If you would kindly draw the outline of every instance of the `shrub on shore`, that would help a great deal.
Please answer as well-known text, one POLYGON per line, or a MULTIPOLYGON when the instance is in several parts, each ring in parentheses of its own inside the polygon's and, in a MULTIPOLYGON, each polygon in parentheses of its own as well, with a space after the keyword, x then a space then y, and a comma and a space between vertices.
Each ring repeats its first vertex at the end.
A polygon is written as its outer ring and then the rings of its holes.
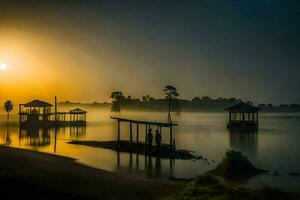
POLYGON ((186 188, 181 192, 171 197, 167 198, 167 200, 283 200, 281 199, 288 200, 295 200, 299 198, 296 194, 291 193, 282 191, 277 189, 274 189, 266 187, 258 190, 252 190, 245 188, 241 186, 223 182, 217 177, 212 174, 208 173, 201 176, 198 176, 195 180, 188 184, 186 188))
POLYGON ((267 187, 257 190, 251 190, 241 186, 238 183, 240 182, 232 182, 231 179, 244 179, 255 175, 260 173, 265 172, 265 170, 261 170, 254 167, 244 155, 240 152, 231 150, 226 152, 226 155, 222 162, 213 170, 209 172, 197 177, 194 181, 190 182, 180 193, 166 199, 169 200, 283 200, 294 200, 299 199, 299 196, 295 194, 267 187))
POLYGON ((268 172, 265 170, 259 169, 254 167, 250 162, 247 157, 243 155, 240 151, 230 150, 231 151, 227 151, 225 156, 221 163, 213 170, 212 169, 212 173, 214 173, 220 176, 225 178, 237 180, 241 180, 246 179, 252 176, 254 176, 261 173, 268 172))

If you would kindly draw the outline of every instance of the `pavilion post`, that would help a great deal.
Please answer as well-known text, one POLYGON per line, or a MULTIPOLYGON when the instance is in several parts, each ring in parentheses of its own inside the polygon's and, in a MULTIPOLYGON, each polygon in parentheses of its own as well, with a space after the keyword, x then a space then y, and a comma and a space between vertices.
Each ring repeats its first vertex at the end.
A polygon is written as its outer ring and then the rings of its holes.
POLYGON ((145 146, 147 143, 147 136, 148 128, 146 123, 145 128, 145 146))
POLYGON ((55 124, 57 127, 57 98, 55 95, 55 124))
POLYGON ((20 103, 19 105, 19 123, 23 122, 22 121, 21 107, 20 103))
POLYGON ((137 144, 139 141, 139 125, 138 122, 136 128, 137 126, 136 135, 137 133, 136 137, 137 144))
POLYGON ((170 146, 171 150, 172 148, 173 134, 172 131, 173 133, 172 126, 171 124, 170 129, 170 146))
POLYGON ((130 148, 132 148, 132 122, 130 122, 130 148))
MULTIPOLYGON (((145 124, 145 135, 144 148, 144 152, 146 155, 147 148, 147 132, 148 132, 147 128, 147 124, 145 124)), ((145 155, 145 160, 146 158, 146 157, 145 155)))
POLYGON ((118 129, 117 132, 117 140, 119 144, 120 140, 120 122, 118 119, 117 124, 118 124, 117 129, 118 129))

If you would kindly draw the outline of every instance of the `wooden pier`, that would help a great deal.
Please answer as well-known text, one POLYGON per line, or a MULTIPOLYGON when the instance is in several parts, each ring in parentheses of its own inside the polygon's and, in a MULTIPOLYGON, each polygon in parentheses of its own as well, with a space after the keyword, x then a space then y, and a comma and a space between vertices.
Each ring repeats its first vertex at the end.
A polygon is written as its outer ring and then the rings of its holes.
POLYGON ((19 104, 19 121, 21 127, 45 127, 66 126, 86 126, 86 116, 87 112, 79 108, 76 108, 67 112, 58 112, 57 107, 57 101, 55 97, 55 110, 56 111, 52 112, 53 105, 44 101, 36 100, 23 104, 19 104))
POLYGON ((133 127, 135 124, 136 128, 136 143, 140 143, 139 130, 141 129, 139 128, 141 125, 145 126, 145 138, 143 144, 146 145, 147 143, 147 136, 148 132, 151 127, 156 127, 157 129, 161 134, 163 136, 162 132, 162 128, 168 128, 169 130, 169 146, 172 150, 175 147, 173 139, 173 127, 178 125, 179 124, 171 123, 167 123, 150 121, 146 121, 129 119, 117 117, 110 117, 113 119, 117 121, 117 143, 120 143, 121 139, 121 123, 129 123, 129 128, 130 138, 129 142, 131 147, 133 146, 133 127))

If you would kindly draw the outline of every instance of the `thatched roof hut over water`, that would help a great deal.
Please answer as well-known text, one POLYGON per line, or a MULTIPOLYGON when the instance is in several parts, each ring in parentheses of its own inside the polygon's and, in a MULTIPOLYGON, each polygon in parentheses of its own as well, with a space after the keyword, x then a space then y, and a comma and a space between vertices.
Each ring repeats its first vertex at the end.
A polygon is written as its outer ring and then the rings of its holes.
POLYGON ((230 129, 258 129, 258 111, 262 110, 261 109, 257 107, 247 104, 243 102, 240 102, 240 103, 225 109, 225 111, 229 111, 229 120, 227 124, 227 128, 230 129))

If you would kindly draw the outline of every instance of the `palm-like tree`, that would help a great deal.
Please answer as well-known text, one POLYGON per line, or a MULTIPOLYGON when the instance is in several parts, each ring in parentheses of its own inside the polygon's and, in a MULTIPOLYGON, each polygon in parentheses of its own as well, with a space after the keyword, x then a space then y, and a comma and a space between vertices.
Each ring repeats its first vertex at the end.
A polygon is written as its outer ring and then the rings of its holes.
POLYGON ((165 86, 164 90, 163 90, 166 96, 166 98, 168 101, 168 122, 171 123, 172 123, 171 116, 171 103, 172 99, 173 99, 179 96, 179 93, 178 93, 176 88, 174 86, 168 85, 166 86, 165 86))
POLYGON ((8 100, 4 103, 4 109, 7 113, 7 123, 9 123, 9 114, 13 109, 13 105, 12 101, 8 100))
POLYGON ((13 105, 12 101, 8 100, 4 103, 4 107, 3 105, 5 111, 7 112, 7 131, 6 144, 10 144, 11 142, 11 140, 9 136, 9 114, 13 109, 13 105))

